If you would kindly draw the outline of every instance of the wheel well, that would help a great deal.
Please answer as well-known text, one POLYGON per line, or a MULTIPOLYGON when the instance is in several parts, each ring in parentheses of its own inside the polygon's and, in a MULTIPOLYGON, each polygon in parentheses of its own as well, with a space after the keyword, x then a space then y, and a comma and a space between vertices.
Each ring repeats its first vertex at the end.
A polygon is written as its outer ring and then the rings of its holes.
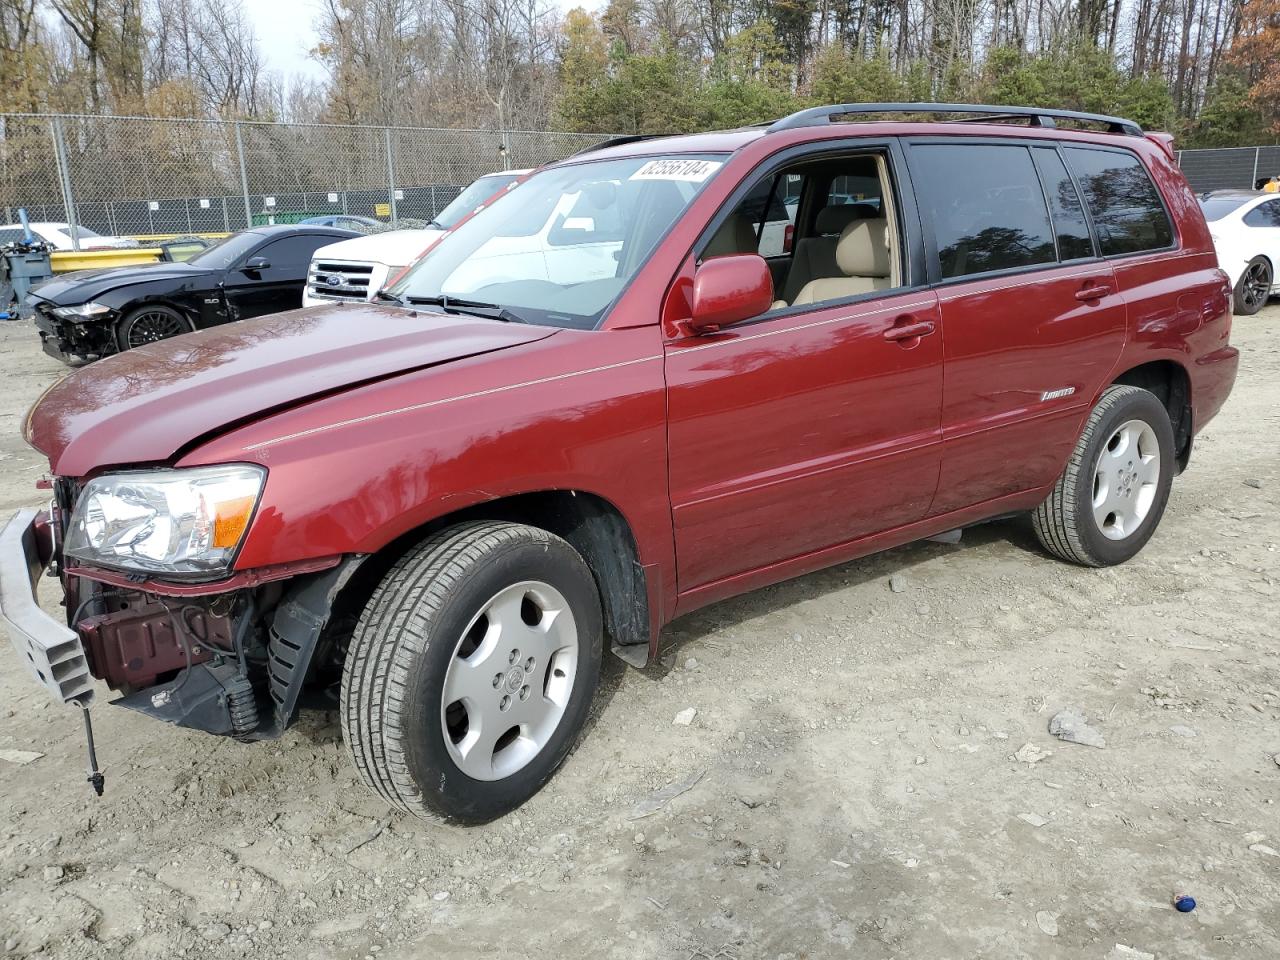
POLYGON ((1151 362, 1132 368, 1116 378, 1112 383, 1135 386, 1147 390, 1155 395, 1168 411, 1175 439, 1175 454, 1180 470, 1185 467, 1189 455, 1192 430, 1192 416, 1189 375, 1181 365, 1173 361, 1163 360, 1151 362))
POLYGON ((623 515, 610 502, 592 494, 569 490, 552 490, 512 496, 479 504, 435 519, 397 538, 367 559, 357 570, 334 603, 331 619, 344 619, 352 625, 377 584, 404 553, 433 532, 465 521, 485 519, 525 524, 543 529, 564 538, 582 555, 595 580, 600 594, 606 632, 611 640, 620 646, 649 645, 650 621, 647 586, 633 534, 623 515))

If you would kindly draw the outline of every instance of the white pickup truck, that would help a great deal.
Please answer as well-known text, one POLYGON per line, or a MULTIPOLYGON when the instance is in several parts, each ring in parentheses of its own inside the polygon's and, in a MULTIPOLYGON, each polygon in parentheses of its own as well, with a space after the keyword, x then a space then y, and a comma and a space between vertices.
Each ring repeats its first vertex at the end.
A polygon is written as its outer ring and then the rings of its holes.
POLYGON ((457 223, 532 171, 525 169, 496 172, 482 176, 468 186, 423 229, 405 229, 351 238, 318 249, 310 262, 302 306, 315 306, 336 301, 370 301, 400 270, 420 257, 457 223))

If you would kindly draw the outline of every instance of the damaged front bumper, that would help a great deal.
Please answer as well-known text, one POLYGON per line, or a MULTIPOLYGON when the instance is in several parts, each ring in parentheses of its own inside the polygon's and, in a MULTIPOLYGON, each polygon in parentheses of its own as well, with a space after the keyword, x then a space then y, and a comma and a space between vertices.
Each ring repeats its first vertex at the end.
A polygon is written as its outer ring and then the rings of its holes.
POLYGON ((41 610, 36 597, 36 585, 48 564, 52 549, 52 539, 47 516, 34 510, 21 510, 0 529, 0 619, 20 660, 36 680, 59 702, 87 707, 94 699, 93 679, 80 635, 41 610))
POLYGON ((115 336, 116 313, 111 313, 79 321, 58 317, 52 312, 55 305, 34 295, 28 295, 27 304, 34 316, 34 321, 45 353, 64 362, 77 358, 88 360, 104 357, 119 352, 115 336))
POLYGON ((53 529, 46 514, 24 509, 7 522, 0 533, 0 617, 19 656, 34 678, 61 702, 86 707, 94 700, 94 680, 101 680, 123 695, 111 702, 181 726, 245 740, 278 738, 295 717, 305 686, 315 675, 317 649, 328 650, 342 639, 327 633, 340 592, 364 558, 358 556, 241 575, 223 584, 173 585, 80 567, 62 570, 71 627, 46 614, 36 602, 35 584, 55 557, 53 529))

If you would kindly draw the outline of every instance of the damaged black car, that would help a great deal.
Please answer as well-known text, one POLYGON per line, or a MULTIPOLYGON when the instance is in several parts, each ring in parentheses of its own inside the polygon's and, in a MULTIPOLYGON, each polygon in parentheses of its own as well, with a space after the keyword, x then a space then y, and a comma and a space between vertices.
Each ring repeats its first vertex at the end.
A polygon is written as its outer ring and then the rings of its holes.
POLYGON ((230 235, 184 263, 161 263, 79 271, 59 276, 37 285, 27 297, 45 352, 67 363, 88 361, 194 330, 300 307, 308 266, 317 248, 358 235, 354 231, 310 225, 262 226, 230 235))

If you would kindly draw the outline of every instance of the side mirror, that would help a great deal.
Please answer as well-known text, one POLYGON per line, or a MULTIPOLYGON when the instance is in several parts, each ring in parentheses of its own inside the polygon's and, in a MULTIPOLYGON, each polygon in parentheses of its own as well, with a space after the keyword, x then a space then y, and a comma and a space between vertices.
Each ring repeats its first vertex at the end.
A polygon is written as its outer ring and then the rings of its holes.
POLYGON ((690 325, 695 333, 713 332, 725 326, 758 316, 771 308, 774 297, 772 277, 766 261, 756 254, 736 254, 708 259, 698 266, 694 276, 690 325))
POLYGON ((264 270, 270 267, 270 263, 267 258, 260 256, 254 256, 246 260, 242 269, 246 271, 256 272, 264 270))

